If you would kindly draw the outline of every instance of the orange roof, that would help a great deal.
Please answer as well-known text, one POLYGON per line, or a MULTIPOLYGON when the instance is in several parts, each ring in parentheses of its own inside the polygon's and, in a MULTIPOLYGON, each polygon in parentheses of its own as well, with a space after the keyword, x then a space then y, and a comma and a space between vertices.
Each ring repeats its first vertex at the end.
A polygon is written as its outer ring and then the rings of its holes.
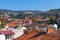
POLYGON ((35 20, 40 21, 42 20, 42 17, 39 17, 35 20))
POLYGON ((18 23, 19 25, 20 21, 13 21, 9 23, 8 24, 9 27, 15 27, 18 23))
POLYGON ((60 32, 56 32, 48 34, 36 36, 35 38, 36 33, 37 34, 39 33, 37 32, 32 30, 32 32, 22 35, 22 36, 15 39, 13 40, 60 40, 60 37, 59 39, 60 36, 59 36, 60 32), (59 34, 58 35, 58 33, 59 33, 59 34))
POLYGON ((48 28, 47 31, 49 33, 54 33, 55 32, 54 28, 48 28))
POLYGON ((8 25, 9 27, 13 27, 17 25, 14 23, 9 23, 8 25))
POLYGON ((13 40, 28 40, 34 36, 39 32, 35 31, 32 30, 32 32, 25 34, 13 40))
POLYGON ((59 40, 59 36, 57 34, 53 33, 54 34, 49 34, 42 36, 40 40, 59 40))
POLYGON ((28 40, 60 40, 60 38, 59 34, 56 34, 59 32, 55 33, 54 33, 43 35, 36 37, 35 37, 31 39, 28 40))
MULTIPOLYGON (((28 40, 32 39, 30 40, 34 39, 34 40, 38 38, 38 37, 41 37, 39 35, 47 34, 44 32, 38 32, 37 30, 33 29, 29 30, 26 31, 29 33, 26 33, 19 37, 13 40, 28 40)), ((39 39, 40 39, 41 38, 39 38, 39 39)))
POLYGON ((43 36, 37 36, 39 37, 35 37, 28 40, 41 40, 39 39, 43 36))

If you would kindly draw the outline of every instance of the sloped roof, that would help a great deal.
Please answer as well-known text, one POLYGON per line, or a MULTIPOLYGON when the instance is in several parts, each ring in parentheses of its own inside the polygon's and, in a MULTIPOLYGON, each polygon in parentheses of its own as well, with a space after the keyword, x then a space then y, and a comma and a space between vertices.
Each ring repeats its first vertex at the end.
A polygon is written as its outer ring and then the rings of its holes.
POLYGON ((6 35, 13 34, 15 33, 11 30, 0 30, 0 34, 5 34, 6 35))
POLYGON ((59 40, 59 36, 58 35, 53 33, 54 34, 49 34, 42 36, 40 40, 59 40))
POLYGON ((17 26, 20 22, 21 21, 13 21, 9 23, 8 24, 9 27, 13 27, 17 26))
POLYGON ((28 40, 60 40, 60 32, 56 32, 54 33, 48 34, 35 37, 31 39, 28 40), (59 34, 58 35, 58 33, 59 33, 59 34))
POLYGON ((13 40, 28 40, 34 36, 39 32, 32 30, 32 32, 25 34, 24 34, 21 36, 13 40))
POLYGON ((31 39, 36 39, 37 37, 47 33, 43 32, 38 32, 37 30, 31 29, 33 30, 28 30, 27 29, 28 33, 24 34, 21 36, 13 40, 31 40, 29 39, 33 40, 31 39))
POLYGON ((39 36, 35 37, 28 40, 41 40, 39 39, 43 36, 39 36))
MULTIPOLYGON (((60 40, 60 31, 57 31, 52 33, 45 34, 45 35, 43 34, 43 35, 42 34, 40 35, 40 33, 38 34, 38 31, 34 30, 33 28, 32 30, 27 30, 28 33, 26 33, 19 37, 13 40, 60 40), (38 36, 37 36, 38 35, 38 36)), ((41 31, 40 32, 41 32, 41 31)))

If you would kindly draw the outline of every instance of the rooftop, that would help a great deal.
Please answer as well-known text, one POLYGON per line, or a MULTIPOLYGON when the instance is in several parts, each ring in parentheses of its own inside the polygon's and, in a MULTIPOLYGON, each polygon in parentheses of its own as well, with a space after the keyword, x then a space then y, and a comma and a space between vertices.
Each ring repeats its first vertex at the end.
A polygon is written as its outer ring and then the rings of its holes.
POLYGON ((0 30, 0 34, 11 35, 9 34, 13 34, 15 33, 11 30, 0 30))

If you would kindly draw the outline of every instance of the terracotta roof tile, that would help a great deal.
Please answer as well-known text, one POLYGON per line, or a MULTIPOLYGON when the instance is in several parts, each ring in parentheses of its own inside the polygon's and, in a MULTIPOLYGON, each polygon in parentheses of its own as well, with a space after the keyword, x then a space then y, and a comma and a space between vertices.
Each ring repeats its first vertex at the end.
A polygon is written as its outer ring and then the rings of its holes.
POLYGON ((19 25, 20 21, 13 21, 9 23, 8 24, 9 27, 15 27, 18 23, 19 25))
POLYGON ((0 30, 0 34, 8 34, 6 35, 10 34, 14 34, 14 32, 10 30, 0 30))
POLYGON ((54 33, 55 32, 54 28, 48 28, 47 31, 49 33, 54 33))
POLYGON ((57 34, 53 33, 54 34, 50 34, 44 35, 43 38, 42 36, 40 40, 59 40, 59 36, 57 34))
POLYGON ((60 35, 59 37, 60 31, 52 33, 49 34, 41 35, 35 37, 36 34, 38 34, 36 31, 35 33, 33 32, 26 34, 22 35, 22 36, 15 39, 13 40, 60 40, 60 35), (58 33, 59 33, 59 34, 58 35, 58 33))
POLYGON ((37 34, 39 32, 36 31, 34 31, 27 34, 24 34, 21 36, 13 40, 27 40, 31 38, 37 34))
POLYGON ((41 40, 39 39, 43 36, 37 36, 39 37, 35 37, 31 39, 28 40, 41 40))
POLYGON ((28 40, 60 40, 60 38, 58 34, 54 33, 50 34, 42 35, 41 36, 35 37, 31 39, 28 40))

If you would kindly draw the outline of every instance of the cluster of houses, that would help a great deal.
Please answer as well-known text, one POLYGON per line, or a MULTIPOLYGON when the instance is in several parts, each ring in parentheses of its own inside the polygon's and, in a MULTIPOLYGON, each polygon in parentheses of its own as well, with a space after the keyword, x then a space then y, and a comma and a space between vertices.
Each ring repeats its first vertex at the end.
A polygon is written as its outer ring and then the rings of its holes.
MULTIPOLYGON (((35 36, 38 36, 38 39, 40 36, 37 35, 44 35, 45 34, 53 33, 58 31, 58 25, 57 24, 50 24, 50 21, 49 21, 50 19, 41 19, 41 18, 36 19, 36 21, 32 21, 31 19, 28 18, 27 19, 14 19, 13 21, 12 19, 6 19, 5 21, 6 21, 7 24, 4 26, 5 28, 0 29, 0 40, 30 40, 31 36, 34 36, 35 37, 35 36), (23 38, 22 36, 24 36, 23 38), (27 36, 26 38, 25 36, 27 36), (29 39, 27 39, 28 37, 29 39), (36 34, 38 34, 36 35, 36 34), (30 36, 30 35, 32 35, 30 36), (25 36, 24 35, 25 35, 25 36)), ((31 40, 34 38, 32 37, 32 39, 31 40)), ((1 22, 0 23, 1 24, 1 22)))

